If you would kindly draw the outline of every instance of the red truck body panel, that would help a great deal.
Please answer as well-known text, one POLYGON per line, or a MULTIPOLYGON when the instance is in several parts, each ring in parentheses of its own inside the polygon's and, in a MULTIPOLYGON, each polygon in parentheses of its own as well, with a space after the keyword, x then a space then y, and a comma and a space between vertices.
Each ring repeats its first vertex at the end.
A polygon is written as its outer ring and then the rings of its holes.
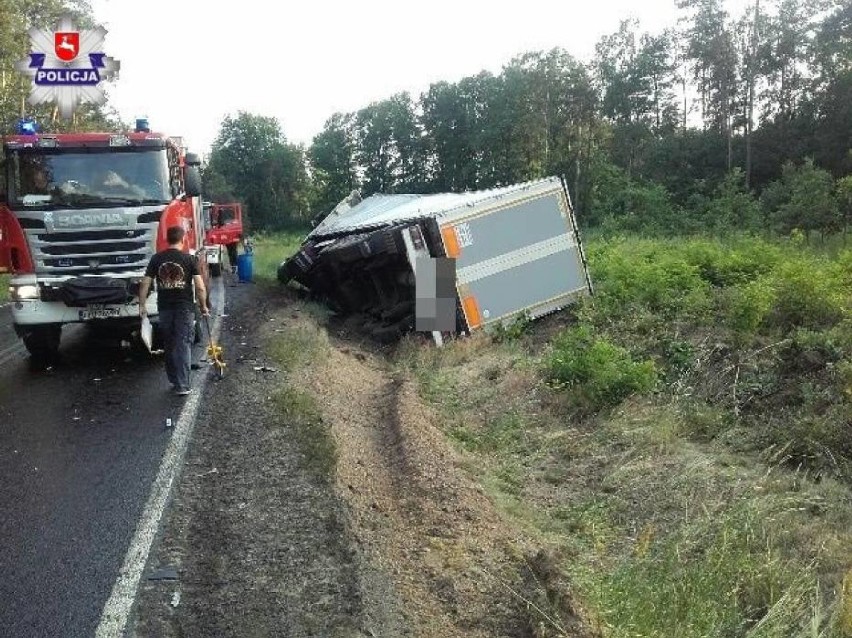
POLYGON ((229 203, 225 204, 213 204, 209 211, 210 219, 210 228, 206 231, 205 240, 206 245, 227 245, 239 242, 243 235, 243 225, 241 205, 237 203, 229 203))

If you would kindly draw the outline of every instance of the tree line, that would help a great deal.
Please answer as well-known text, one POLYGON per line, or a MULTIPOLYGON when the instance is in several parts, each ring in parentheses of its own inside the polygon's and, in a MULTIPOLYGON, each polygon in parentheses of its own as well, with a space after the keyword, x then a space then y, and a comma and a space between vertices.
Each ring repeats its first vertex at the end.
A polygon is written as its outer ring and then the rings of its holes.
MULTIPOLYGON (((593 60, 582 63, 563 49, 525 53, 509 61, 498 75, 484 71, 454 83, 438 81, 416 98, 401 92, 352 112, 332 114, 307 148, 287 144, 278 128, 275 152, 290 158, 276 181, 269 181, 270 158, 260 158, 255 176, 234 177, 247 185, 238 193, 277 204, 264 218, 274 227, 326 212, 357 187, 365 196, 374 193, 422 193, 489 188, 550 175, 566 176, 580 220, 587 226, 655 233, 758 231, 828 233, 847 228, 852 216, 852 4, 827 0, 755 0, 741 16, 730 16, 721 0, 679 0, 679 27, 656 33, 640 32, 635 21, 626 20, 598 42, 593 60), (294 186, 285 196, 274 199, 285 183, 294 186)), ((267 125, 255 116, 243 113, 226 120, 209 165, 223 168, 220 176, 237 175, 240 167, 225 168, 233 133, 241 128, 249 138, 267 125)))
POLYGON ((852 4, 827 0, 755 0, 742 16, 730 16, 720 0, 679 0, 680 27, 656 33, 639 32, 637 22, 626 20, 597 43, 594 59, 584 64, 562 49, 527 53, 514 58, 496 75, 484 72, 455 83, 433 83, 416 101, 403 92, 354 112, 333 114, 306 152, 313 181, 315 207, 325 211, 357 186, 364 192, 432 192, 487 188, 549 175, 565 175, 571 189, 575 207, 584 224, 651 232, 727 231, 731 229, 834 232, 849 225, 852 206, 852 4))
MULTIPOLYGON (((334 113, 307 147, 290 143, 277 119, 243 112, 225 117, 204 168, 206 197, 216 200, 241 199, 257 228, 277 228, 304 222, 327 211, 356 188, 365 196, 374 193, 421 193, 483 189, 551 175, 565 175, 581 224, 653 233, 724 232, 736 229, 825 234, 849 227, 852 211, 852 5, 846 0, 754 0, 740 16, 730 16, 721 0, 677 0, 680 16, 678 26, 658 32, 641 32, 636 22, 626 20, 598 42, 593 59, 581 62, 563 49, 525 53, 510 60, 499 73, 482 72, 455 82, 436 82, 417 97, 402 92, 349 113, 334 113)), ((84 106, 70 122, 60 119, 53 105, 33 108, 26 101, 31 82, 13 68, 29 51, 28 25, 50 25, 69 12, 83 28, 96 21, 87 0, 0 0, 0 127, 10 132, 21 115, 34 115, 47 131, 127 128, 111 108, 84 106)))

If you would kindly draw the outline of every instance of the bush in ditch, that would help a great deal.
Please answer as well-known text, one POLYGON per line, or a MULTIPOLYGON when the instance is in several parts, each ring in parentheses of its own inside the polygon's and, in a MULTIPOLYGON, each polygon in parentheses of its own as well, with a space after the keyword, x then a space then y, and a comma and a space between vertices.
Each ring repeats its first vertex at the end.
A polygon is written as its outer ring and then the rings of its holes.
POLYGON ((658 372, 653 361, 635 362, 628 351, 604 338, 595 336, 589 326, 579 326, 560 333, 553 342, 553 350, 548 362, 549 378, 553 386, 572 390, 578 403, 592 409, 599 409, 616 405, 631 394, 650 391, 657 384, 658 372))

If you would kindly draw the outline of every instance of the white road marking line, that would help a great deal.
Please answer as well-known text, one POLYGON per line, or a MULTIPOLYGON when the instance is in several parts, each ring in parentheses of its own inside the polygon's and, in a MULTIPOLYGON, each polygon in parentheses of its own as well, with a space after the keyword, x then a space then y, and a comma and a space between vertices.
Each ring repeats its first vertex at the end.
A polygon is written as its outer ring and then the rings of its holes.
MULTIPOLYGON (((188 397, 175 426, 150 494, 110 596, 105 605, 95 634, 95 638, 118 638, 124 635, 144 568, 172 489, 185 455, 195 422, 199 406, 199 399, 208 376, 204 374, 194 387, 194 392, 188 397)), ((224 287, 220 277, 215 291, 221 305, 224 301, 224 287)), ((214 318, 213 332, 214 340, 218 342, 222 320, 214 318)))

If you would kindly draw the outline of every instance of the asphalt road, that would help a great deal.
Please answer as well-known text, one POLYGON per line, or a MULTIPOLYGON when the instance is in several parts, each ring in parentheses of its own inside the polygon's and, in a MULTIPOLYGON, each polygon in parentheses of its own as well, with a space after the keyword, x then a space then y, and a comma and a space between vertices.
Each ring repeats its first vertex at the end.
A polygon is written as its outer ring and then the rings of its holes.
MULTIPOLYGON (((121 347, 117 341, 99 339, 82 325, 63 329, 62 360, 49 370, 34 367, 11 329, 9 307, 0 309, 0 638, 92 637, 129 545, 172 430, 165 427, 167 417, 176 422, 184 399, 171 395, 160 358, 121 347)), ((203 347, 197 347, 196 358, 203 355, 203 347)))

